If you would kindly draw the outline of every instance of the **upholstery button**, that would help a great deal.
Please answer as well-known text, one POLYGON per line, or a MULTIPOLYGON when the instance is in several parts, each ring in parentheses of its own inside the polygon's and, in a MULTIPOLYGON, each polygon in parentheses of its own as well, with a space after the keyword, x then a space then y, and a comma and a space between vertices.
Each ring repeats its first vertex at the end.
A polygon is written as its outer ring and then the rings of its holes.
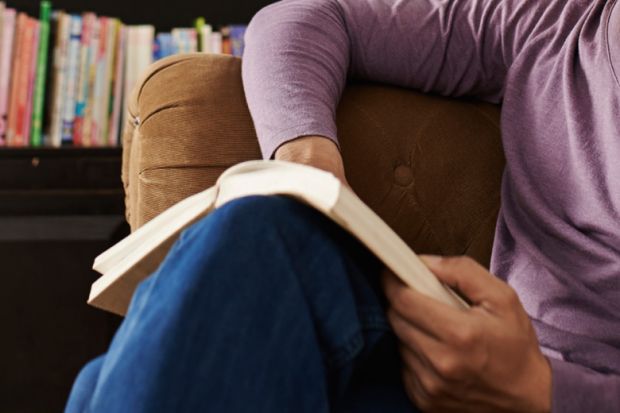
POLYGON ((397 185, 404 186, 408 186, 412 183, 414 179, 413 172, 410 167, 404 165, 400 165, 395 168, 394 173, 394 180, 397 185))

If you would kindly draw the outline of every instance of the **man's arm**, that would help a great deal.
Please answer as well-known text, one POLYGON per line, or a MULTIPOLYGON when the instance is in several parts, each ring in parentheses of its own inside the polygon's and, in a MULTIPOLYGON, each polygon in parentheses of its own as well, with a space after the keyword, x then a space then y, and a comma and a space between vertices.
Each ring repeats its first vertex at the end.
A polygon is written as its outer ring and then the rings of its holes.
POLYGON ((299 136, 323 136, 337 143, 335 112, 348 76, 452 96, 472 95, 493 102, 500 102, 508 68, 528 39, 536 33, 542 16, 550 7, 561 8, 564 1, 478 0, 444 1, 430 0, 403 1, 391 0, 285 0, 265 7, 253 18, 246 33, 246 45, 242 66, 242 74, 246 96, 264 157, 269 159, 280 145, 299 136))

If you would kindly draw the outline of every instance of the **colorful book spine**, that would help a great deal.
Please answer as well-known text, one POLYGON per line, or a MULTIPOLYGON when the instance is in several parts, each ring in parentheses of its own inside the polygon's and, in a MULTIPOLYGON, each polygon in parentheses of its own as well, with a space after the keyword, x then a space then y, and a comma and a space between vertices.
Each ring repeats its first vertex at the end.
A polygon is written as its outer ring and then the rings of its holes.
POLYGON ((69 32, 71 16, 63 12, 58 12, 56 18, 57 24, 56 35, 54 40, 55 46, 51 57, 52 61, 52 84, 48 101, 49 106, 50 118, 48 128, 49 142, 52 147, 60 147, 62 144, 62 121, 63 92, 67 79, 66 72, 69 38, 69 32))
POLYGON ((206 25, 206 21, 204 17, 199 17, 195 19, 194 26, 195 30, 197 34, 197 49, 198 51, 202 51, 204 47, 204 45, 203 40, 201 35, 203 27, 206 25))
POLYGON ((196 53, 198 50, 198 35, 196 30, 192 28, 193 29, 187 29, 185 32, 186 39, 187 45, 187 53, 196 53))
POLYGON ((94 145, 97 143, 92 141, 91 133, 93 118, 93 110, 95 99, 95 85, 97 69, 97 63, 99 51, 101 20, 97 17, 93 22, 91 29, 91 33, 87 64, 88 68, 87 73, 88 73, 86 89, 84 113, 82 123, 82 146, 89 147, 94 145))
POLYGON ((80 70, 82 25, 82 17, 78 15, 70 15, 69 40, 66 68, 66 81, 61 92, 62 96, 61 121, 62 125, 61 134, 62 145, 66 145, 73 144, 73 137, 74 125, 76 110, 76 99, 78 91, 78 81, 80 70))
POLYGON ((109 133, 109 121, 111 109, 110 110, 113 90, 113 78, 115 67, 114 59, 116 50, 120 21, 115 18, 109 18, 106 40, 105 55, 103 60, 104 64, 103 73, 103 80, 101 84, 101 89, 102 103, 97 115, 99 128, 99 139, 102 145, 109 146, 112 144, 108 141, 109 133))
POLYGON ((40 39, 40 22, 33 18, 31 19, 33 26, 32 44, 29 57, 30 59, 28 63, 28 77, 23 124, 23 134, 25 141, 25 145, 31 144, 32 119, 35 88, 37 68, 37 61, 40 39))
POLYGON ((233 56, 242 57, 244 48, 244 39, 245 33, 247 26, 245 25, 230 25, 230 31, 231 51, 233 56))
POLYGON ((25 13, 21 12, 17 14, 14 39, 14 50, 11 68, 11 79, 8 103, 8 116, 6 138, 7 146, 15 146, 15 140, 18 115, 18 91, 23 73, 21 66, 23 59, 20 57, 23 55, 24 43, 23 39, 25 35, 28 18, 25 13))
POLYGON ((127 109, 130 95, 139 77, 147 68, 152 62, 152 47, 154 39, 154 27, 150 25, 143 25, 139 26, 129 26, 126 52, 127 60, 123 98, 122 125, 126 123, 127 109))
POLYGON ((174 28, 171 33, 177 48, 178 53, 192 53, 197 52, 197 36, 195 28, 174 28))
POLYGON ((0 1, 0 46, 2 42, 3 27, 4 21, 4 12, 6 8, 6 4, 4 1, 0 1))
POLYGON ((97 128, 95 114, 100 102, 101 97, 97 95, 97 84, 100 78, 99 71, 101 56, 101 44, 105 29, 106 21, 105 17, 97 18, 91 39, 89 69, 88 96, 83 124, 83 131, 82 133, 84 146, 98 146, 98 142, 93 139, 97 128))
POLYGON ((32 110, 32 114, 30 140, 30 144, 35 147, 43 145, 43 113, 45 101, 45 80, 47 76, 47 54, 49 46, 50 24, 50 19, 52 12, 52 4, 46 0, 41 1, 41 8, 39 16, 38 30, 39 34, 39 43, 35 54, 34 65, 34 84, 32 110))
POLYGON ((115 146, 119 144, 121 140, 119 135, 123 97, 123 91, 125 68, 126 55, 127 29, 124 25, 119 24, 119 28, 117 40, 117 45, 115 55, 115 68, 113 76, 113 86, 111 110, 108 141, 111 146, 115 146))
POLYGON ((66 13, 59 10, 52 10, 50 17, 50 25, 48 46, 46 67, 45 90, 45 97, 43 105, 42 134, 43 146, 52 146, 50 131, 54 107, 54 100, 57 97, 54 94, 56 87, 56 72, 54 69, 54 63, 55 51, 58 47, 57 42, 57 36, 59 29, 59 19, 61 15, 66 13))
POLYGON ((222 39, 222 52, 223 54, 232 55, 232 47, 230 35, 230 26, 224 26, 220 28, 221 37, 222 39))
POLYGON ((171 33, 158 33, 155 40, 154 51, 154 60, 158 60, 177 53, 177 50, 175 45, 175 41, 171 33))
POLYGON ((12 142, 13 146, 22 147, 28 144, 27 136, 25 135, 26 119, 26 115, 28 104, 29 85, 31 72, 30 65, 32 61, 32 57, 36 27, 34 19, 27 17, 23 36, 20 38, 23 44, 21 53, 17 55, 19 62, 19 75, 17 85, 16 114, 15 125, 15 134, 12 142))
MULTIPOLYGON (((4 24, 5 20, 4 17, 6 6, 5 2, 0 1, 0 59, 1 61, 2 49, 2 41, 4 33, 4 24)), ((3 130, 4 126, 0 124, 0 147, 5 146, 5 142, 3 130)), ((0 79, 2 76, 2 71, 0 65, 0 79)), ((0 117, 0 123, 3 121, 0 117)))
POLYGON ((213 53, 213 30, 211 25, 205 23, 201 28, 199 35, 201 47, 199 50, 204 53, 213 53))
POLYGON ((11 67, 15 28, 16 13, 15 9, 5 9, 3 13, 2 36, 0 47, 0 146, 4 146, 7 144, 6 140, 6 136, 8 108, 11 74, 11 67))
POLYGON ((73 128, 73 142, 75 146, 83 146, 83 134, 84 120, 86 113, 86 108, 88 101, 88 95, 90 76, 90 64, 91 42, 92 34, 97 19, 95 13, 84 13, 82 21, 82 31, 80 51, 80 63, 77 81, 77 87, 75 116, 73 128))
POLYGON ((43 0, 40 5, 39 38, 39 42, 37 56, 35 63, 36 71, 36 75, 33 100, 33 110, 32 123, 31 142, 32 146, 40 146, 43 144, 42 133, 42 128, 45 97, 45 83, 47 76, 47 67, 50 29, 51 5, 49 1, 43 0))
POLYGON ((211 53, 223 54, 223 41, 221 32, 215 31, 211 33, 211 53))

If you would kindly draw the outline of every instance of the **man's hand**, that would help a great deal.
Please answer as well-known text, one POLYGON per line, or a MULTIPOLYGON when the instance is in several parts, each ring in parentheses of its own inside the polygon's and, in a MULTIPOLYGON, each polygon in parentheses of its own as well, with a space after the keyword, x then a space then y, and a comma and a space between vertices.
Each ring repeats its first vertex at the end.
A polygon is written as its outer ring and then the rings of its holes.
POLYGON ((390 306, 388 317, 401 345, 400 351, 403 362, 403 380, 410 399, 423 411, 464 412, 549 412, 551 403, 551 370, 548 362, 540 351, 533 327, 514 290, 508 285, 491 274, 473 260, 465 257, 445 258, 427 256, 421 258, 439 279, 465 296, 473 304, 469 310, 457 310, 409 288, 392 274, 386 273, 384 277, 384 287, 390 306))
POLYGON ((315 167, 330 172, 340 179, 344 184, 348 185, 345 175, 343 163, 341 155, 337 146, 334 142, 327 138, 319 136, 304 136, 288 142, 280 146, 275 153, 275 159, 299 163, 315 167))

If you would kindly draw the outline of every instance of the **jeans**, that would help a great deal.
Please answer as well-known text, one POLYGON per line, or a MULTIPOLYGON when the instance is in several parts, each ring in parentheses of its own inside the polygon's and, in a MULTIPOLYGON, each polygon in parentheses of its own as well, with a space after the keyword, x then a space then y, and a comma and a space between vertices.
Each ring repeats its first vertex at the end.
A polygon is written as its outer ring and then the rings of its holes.
POLYGON ((85 412, 293 412, 297 413, 344 412, 418 412, 406 396, 401 379, 397 342, 386 321, 385 302, 378 282, 382 264, 357 241, 314 209, 286 197, 247 197, 227 204, 184 231, 156 272, 142 282, 136 290, 127 314, 106 353, 87 364, 76 379, 66 409, 66 413, 85 412))

